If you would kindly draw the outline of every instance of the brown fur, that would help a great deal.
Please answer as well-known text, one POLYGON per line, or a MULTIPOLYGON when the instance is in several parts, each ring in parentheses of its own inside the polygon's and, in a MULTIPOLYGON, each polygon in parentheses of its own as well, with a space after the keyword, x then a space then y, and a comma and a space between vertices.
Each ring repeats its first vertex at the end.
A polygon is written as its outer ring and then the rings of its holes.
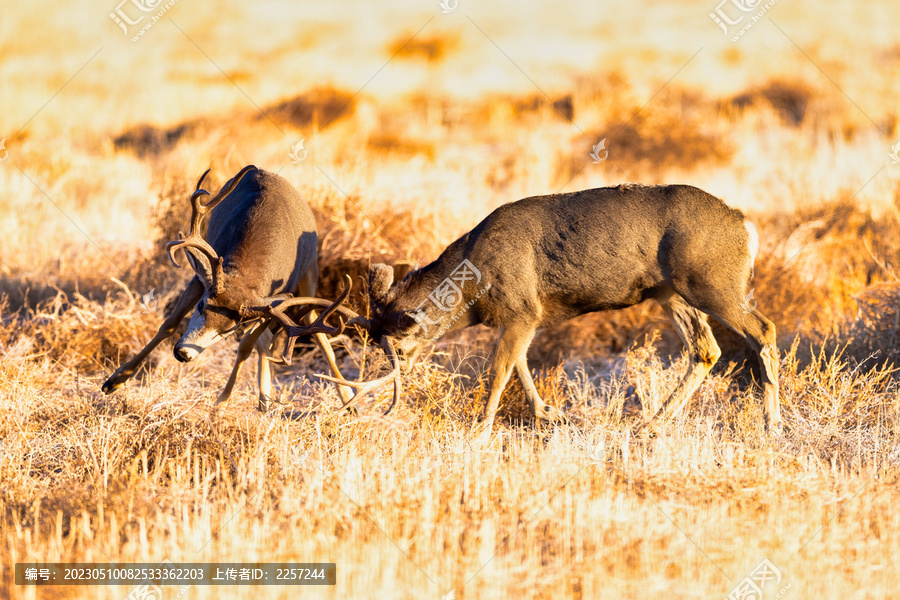
POLYGON ((777 373, 778 361, 774 325, 757 311, 745 311, 742 307, 752 270, 752 245, 743 214, 703 191, 686 185, 623 186, 528 198, 499 207, 468 233, 456 240, 430 265, 412 272, 391 288, 392 270, 384 265, 373 265, 370 274, 373 335, 391 337, 399 351, 415 355, 422 346, 447 332, 480 323, 500 329, 490 394, 484 417, 489 428, 513 368, 519 374, 536 420, 561 417, 540 400, 524 357, 537 329, 586 313, 627 307, 652 298, 661 304, 685 344, 690 363, 687 373, 651 422, 655 427, 665 415, 679 412, 721 354, 707 321, 709 315, 743 337, 759 357, 762 374, 767 424, 776 431, 780 426, 777 373), (433 300, 435 291, 443 289, 464 260, 477 269, 482 279, 464 282, 459 301, 448 309, 433 300))
MULTIPOLYGON (((194 307, 195 311, 187 331, 175 345, 174 354, 179 361, 187 362, 207 347, 194 341, 204 335, 227 336, 243 325, 242 315, 246 307, 265 305, 268 297, 285 292, 314 297, 318 278, 316 225, 312 212, 296 190, 283 177, 252 167, 239 181, 235 188, 212 209, 206 240, 218 256, 221 268, 216 268, 205 253, 194 248, 186 248, 190 263, 196 273, 153 339, 134 357, 119 367, 101 387, 108 395, 126 382, 155 347, 174 333, 178 325, 194 307)), ((237 357, 227 383, 217 400, 217 406, 230 397, 242 366, 255 346, 259 356, 259 408, 267 410, 271 395, 271 348, 274 332, 263 323, 251 326, 239 345, 237 357)), ((313 336, 336 376, 340 376, 333 352, 324 335, 320 333, 313 336)), ((346 389, 339 387, 345 402, 351 398, 346 389)), ((308 322, 315 318, 315 313, 306 316, 308 322)))

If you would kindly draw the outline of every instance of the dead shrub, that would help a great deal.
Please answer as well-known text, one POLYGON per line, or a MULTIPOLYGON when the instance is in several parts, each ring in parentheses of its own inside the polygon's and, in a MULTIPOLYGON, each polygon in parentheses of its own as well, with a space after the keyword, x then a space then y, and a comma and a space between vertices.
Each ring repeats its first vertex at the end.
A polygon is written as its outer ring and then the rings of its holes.
POLYGON ((310 125, 315 125, 321 128, 337 119, 352 115, 354 108, 353 101, 354 95, 347 92, 328 87, 314 89, 291 98, 263 108, 263 114, 257 114, 257 120, 266 120, 270 118, 276 122, 286 124, 298 129, 304 128, 310 125))
POLYGON ((401 35, 388 45, 387 52, 390 57, 409 59, 423 59, 429 62, 437 62, 443 59, 458 46, 459 42, 458 36, 450 33, 442 33, 427 37, 413 36, 406 34, 401 35))
POLYGON ((192 134, 199 125, 200 121, 190 121, 170 127, 160 127, 149 124, 140 124, 130 128, 113 138, 114 147, 118 150, 131 150, 140 158, 157 155, 170 151, 183 138, 192 134))
POLYGON ((264 106, 261 111, 243 110, 231 115, 214 118, 195 119, 170 126, 160 126, 144 123, 130 127, 112 139, 116 150, 130 150, 141 158, 154 157, 168 153, 181 142, 203 137, 224 126, 234 132, 238 130, 236 125, 246 126, 250 123, 271 120, 282 125, 288 125, 298 129, 314 125, 321 127, 353 113, 353 95, 330 87, 313 89, 288 99, 264 106))
POLYGON ((793 82, 777 79, 750 89, 728 100, 729 106, 738 112, 742 112, 752 107, 763 105, 768 105, 779 115, 783 122, 797 127, 802 124, 807 114, 808 106, 813 95, 813 88, 802 82, 793 82))

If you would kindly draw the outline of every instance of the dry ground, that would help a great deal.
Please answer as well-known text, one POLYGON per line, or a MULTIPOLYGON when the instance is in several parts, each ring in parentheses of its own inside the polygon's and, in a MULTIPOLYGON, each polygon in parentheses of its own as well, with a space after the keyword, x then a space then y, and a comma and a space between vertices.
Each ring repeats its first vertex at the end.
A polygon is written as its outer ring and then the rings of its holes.
MULTIPOLYGON (((34 3, 5 8, 0 28, 0 159, 0 598, 125 598, 129 587, 16 587, 13 563, 30 561, 107 562, 321 561, 337 563, 337 586, 301 590, 302 597, 345 598, 723 598, 765 558, 778 568, 782 580, 765 588, 767 598, 889 598, 900 597, 900 405, 896 365, 900 310, 900 167, 888 155, 899 139, 900 47, 895 39, 900 10, 892 0, 861 4, 781 0, 737 42, 730 42, 710 18, 716 2, 636 3, 468 3, 443 14, 438 2, 220 3, 214 7, 180 0, 135 43, 109 18, 114 2, 34 3), (258 414, 251 368, 215 429, 206 420, 207 405, 224 383, 236 345, 228 340, 183 366, 164 344, 136 379, 111 397, 97 389, 113 368, 148 340, 186 276, 163 260, 162 246, 185 226, 188 193, 202 170, 211 166, 214 188, 248 162, 279 173, 296 185, 318 215, 322 296, 333 296, 342 273, 360 275, 371 261, 426 263, 496 206, 524 196, 634 181, 696 184, 747 212, 760 228, 762 244, 754 281, 754 300, 779 328, 784 436, 768 437, 745 348, 722 331, 723 360, 666 434, 648 441, 626 434, 637 396, 653 412, 685 368, 674 334, 653 305, 582 318, 541 334, 530 354, 543 397, 569 414, 570 423, 538 432, 528 423, 521 388, 511 385, 491 444, 473 447, 470 431, 484 402, 492 332, 477 328, 441 341, 405 385, 404 401, 386 418, 372 400, 358 419, 335 413, 336 393, 313 377, 325 364, 308 346, 278 378, 279 409, 258 414), (588 152, 605 138, 609 159, 594 165, 588 152), (302 138, 305 159, 293 164, 287 153, 302 138)), ((379 355, 357 338, 336 341, 345 374, 372 373, 383 367, 379 355)), ((181 598, 295 598, 295 588, 196 588, 185 590, 181 598)), ((131 3, 119 6, 134 19, 141 12, 131 3)), ((351 302, 364 309, 358 284, 351 302)))

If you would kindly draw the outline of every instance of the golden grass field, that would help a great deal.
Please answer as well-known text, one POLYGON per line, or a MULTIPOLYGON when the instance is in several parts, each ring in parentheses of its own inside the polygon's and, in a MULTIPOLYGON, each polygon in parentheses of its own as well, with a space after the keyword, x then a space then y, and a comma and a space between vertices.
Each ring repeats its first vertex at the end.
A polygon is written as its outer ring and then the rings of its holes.
MULTIPOLYGON (((888 155, 900 139, 900 6, 892 0, 852 3, 780 0, 735 43, 711 20, 717 0, 622 3, 457 2, 446 14, 437 1, 203 4, 179 0, 135 42, 114 22, 112 1, 10 4, 0 22, 0 294, 0 598, 126 598, 132 587, 17 587, 12 574, 15 562, 335 562, 338 582, 332 587, 164 587, 163 598, 724 598, 766 558, 780 571, 780 581, 768 581, 763 598, 900 598, 900 404, 897 365, 900 328, 900 166, 888 155), (487 396, 489 357, 496 332, 479 327, 443 339, 405 382, 402 402, 383 418, 384 399, 366 401, 358 418, 335 412, 337 393, 313 376, 327 367, 311 344, 297 349, 294 366, 276 370, 278 409, 258 413, 254 359, 213 428, 207 410, 228 375, 237 343, 228 339, 182 366, 165 343, 125 388, 107 397, 98 388, 116 365, 146 344, 189 275, 165 260, 163 245, 188 225, 188 195, 202 171, 211 166, 212 190, 250 163, 281 174, 301 192, 316 214, 320 238, 321 297, 333 297, 344 272, 356 278, 351 304, 364 310, 361 275, 371 262, 425 264, 497 206, 525 196, 632 182, 693 184, 745 211, 761 231, 753 298, 778 328, 784 436, 767 436, 750 356, 736 338, 720 337, 725 356, 681 415, 655 439, 629 435, 637 409, 652 414, 686 368, 673 330, 655 305, 585 316, 539 335, 529 355, 539 390, 570 422, 537 432, 518 383, 510 384, 490 443, 473 444, 473 429, 487 396), (604 138, 609 159, 594 165, 588 152, 604 138), (302 139, 305 159, 295 164, 287 153, 302 139)), ((345 375, 374 374, 384 366, 381 354, 354 336, 334 343, 345 375)), ((142 13, 130 2, 118 7, 133 20, 142 13)))

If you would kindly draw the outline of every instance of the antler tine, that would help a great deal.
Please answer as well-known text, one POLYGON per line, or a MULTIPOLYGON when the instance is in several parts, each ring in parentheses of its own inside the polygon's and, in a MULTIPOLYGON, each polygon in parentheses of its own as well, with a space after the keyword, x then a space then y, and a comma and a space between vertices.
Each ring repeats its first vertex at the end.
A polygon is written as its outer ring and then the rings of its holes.
POLYGON ((287 337, 281 359, 283 363, 289 366, 292 364, 292 356, 294 343, 297 337, 307 335, 322 333, 332 336, 340 335, 344 331, 345 325, 342 319, 338 318, 338 326, 328 326, 324 321, 322 314, 312 324, 305 326, 289 325, 292 321, 284 315, 272 314, 279 320, 287 334, 287 337))
POLYGON ((210 261, 210 265, 214 268, 219 259, 218 255, 212 247, 199 235, 191 236, 184 238, 183 233, 179 231, 179 240, 166 243, 166 250, 171 262, 180 269, 181 265, 177 263, 174 257, 175 253, 179 250, 184 250, 189 247, 195 248, 206 254, 210 261))
POLYGON ((247 165, 233 177, 229 183, 209 202, 204 205, 200 204, 198 199, 198 204, 201 208, 203 214, 205 214, 212 210, 215 206, 230 194, 238 185, 246 173, 252 170, 256 170, 255 165, 247 165))
POLYGON ((227 185, 211 200, 205 204, 202 203, 203 196, 209 195, 209 192, 200 188, 201 183, 211 169, 207 169, 198 181, 197 188, 190 198, 192 204, 191 231, 188 237, 199 232, 201 218, 210 212, 235 189, 245 174, 257 168, 253 165, 247 165, 233 177, 227 185))
POLYGON ((283 310, 287 308, 300 305, 304 307, 304 315, 315 308, 309 304, 318 304, 301 301, 308 300, 318 300, 313 298, 294 298, 286 300, 277 306, 271 306, 268 310, 269 314, 280 322, 288 336, 282 356, 282 360, 289 366, 292 361, 293 344, 296 338, 303 335, 322 333, 332 336, 339 335, 344 332, 345 324, 342 318, 338 317, 338 323, 335 327, 327 325, 326 321, 346 300, 349 295, 351 287, 348 277, 348 283, 335 301, 329 304, 325 310, 309 325, 297 325, 283 310))
POLYGON ((201 188, 202 183, 211 169, 209 167, 201 176, 196 186, 195 191, 191 194, 190 199, 196 210, 195 199, 210 194, 207 190, 201 188))
POLYGON ((201 186, 204 180, 207 175, 211 170, 211 168, 208 168, 201 176, 199 179, 195 189, 195 193, 202 191, 206 191, 201 189, 201 186))
POLYGON ((262 299, 265 304, 258 306, 241 306, 239 311, 243 319, 249 319, 265 317, 271 317, 271 309, 275 302, 282 302, 295 297, 288 293, 281 293, 262 299))
POLYGON ((344 379, 322 374, 315 374, 319 378, 356 389, 357 393, 337 410, 342 411, 361 398, 379 389, 389 382, 393 382, 393 395, 391 403, 383 415, 388 415, 399 400, 401 390, 400 375, 400 363, 390 338, 386 336, 382 338, 381 346, 387 356, 392 366, 392 371, 385 376, 365 382, 352 382, 344 379))
POLYGON ((208 196, 209 192, 200 187, 211 169, 207 169, 201 176, 190 198, 192 209, 189 232, 186 238, 183 233, 179 231, 179 239, 166 244, 167 252, 172 263, 177 267, 181 267, 174 258, 174 254, 179 250, 184 250, 189 247, 195 248, 206 254, 212 267, 219 259, 217 253, 200 234, 200 225, 203 217, 212 211, 215 207, 219 203, 233 191, 245 174, 257 168, 253 165, 247 165, 209 202, 203 205, 202 200, 203 196, 208 196))
POLYGON ((349 276, 346 276, 346 284, 336 300, 330 303, 322 299, 303 297, 295 297, 287 299, 271 309, 274 315, 275 311, 282 312, 286 308, 303 305, 322 306, 326 303, 325 310, 321 316, 327 317, 337 310, 344 308, 343 312, 348 313, 351 318, 359 315, 352 311, 342 306, 349 295, 352 285, 352 281, 349 276))
POLYGON ((249 316, 256 315, 260 316, 272 314, 273 308, 283 312, 285 309, 300 306, 316 307, 326 309, 329 313, 336 312, 346 319, 346 325, 355 325, 366 329, 370 327, 369 320, 343 305, 345 294, 349 295, 352 284, 352 280, 349 275, 345 275, 346 285, 339 301, 331 302, 325 299, 309 297, 297 297, 281 294, 267 298, 263 300, 266 304, 262 306, 246 307, 242 310, 249 316))
POLYGON ((272 316, 278 320, 291 338, 318 333, 326 333, 330 335, 340 335, 344 329, 344 321, 339 317, 337 326, 330 326, 325 323, 325 320, 329 315, 325 313, 320 314, 312 324, 308 325, 298 325, 285 314, 277 308, 272 308, 272 316))

